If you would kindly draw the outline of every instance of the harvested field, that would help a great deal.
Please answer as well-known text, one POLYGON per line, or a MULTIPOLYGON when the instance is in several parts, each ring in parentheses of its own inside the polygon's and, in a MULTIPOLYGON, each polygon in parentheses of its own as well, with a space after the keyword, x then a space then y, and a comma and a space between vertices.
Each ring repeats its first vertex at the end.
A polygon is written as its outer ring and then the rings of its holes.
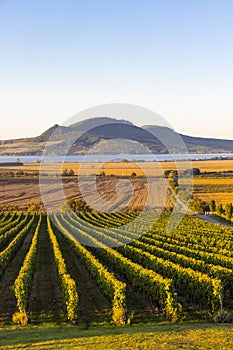
POLYGON ((203 172, 213 172, 232 171, 233 169, 233 159, 231 160, 216 160, 198 161, 193 161, 193 167, 198 168, 203 172))
MULTIPOLYGON (((97 191, 93 190, 87 178, 82 184, 82 193, 92 206, 98 205, 98 207, 109 211, 117 209, 130 209, 134 208, 141 209, 145 206, 147 198, 148 189, 148 185, 145 179, 136 178, 128 180, 118 181, 122 179, 110 178, 99 178, 97 182, 97 191), (100 201, 102 198, 103 204, 100 201)), ((26 211, 30 202, 34 201, 39 202, 41 201, 40 187, 38 178, 29 177, 27 178, 23 177, 15 178, 0 178, 0 207, 14 205, 20 210, 26 211)), ((81 196, 77 178, 73 177, 63 179, 63 190, 58 191, 57 182, 57 178, 45 178, 46 197, 52 208, 60 205, 60 199, 64 192, 66 200, 79 198, 81 196)), ((172 204, 168 198, 165 198, 166 190, 160 180, 154 179, 150 186, 153 194, 147 204, 150 208, 155 209, 161 208, 166 200, 166 206, 171 206, 172 204)))
MULTIPOLYGON (((105 171, 107 175, 113 174, 122 176, 122 170, 124 176, 130 176, 132 172, 136 172, 139 176, 143 175, 143 172, 147 171, 147 175, 152 175, 161 174, 161 171, 168 170, 172 170, 176 168, 175 162, 162 161, 164 162, 140 162, 136 163, 132 162, 123 162, 115 163, 111 162, 105 163, 97 162, 91 163, 77 163, 65 162, 62 169, 70 169, 74 170, 75 174, 78 174, 81 164, 82 174, 88 175, 95 173, 96 169, 101 169, 105 171)), ((233 159, 231 160, 214 160, 196 161, 192 161, 192 165, 194 168, 198 168, 203 172, 210 172, 233 171, 233 159)), ((40 164, 35 162, 36 163, 26 163, 22 166, 8 167, 0 167, 0 173, 12 171, 39 172, 40 164)), ((43 168, 47 173, 52 174, 59 172, 60 166, 56 163, 46 163, 48 164, 43 164, 43 168)), ((187 163, 182 161, 177 163, 181 167, 185 168, 187 163)))
MULTIPOLYGON (((161 176, 165 170, 170 170, 175 169, 175 164, 171 162, 123 162, 115 163, 111 162, 105 163, 96 162, 94 163, 64 163, 62 167, 57 163, 51 163, 43 164, 42 173, 51 175, 48 178, 48 188, 47 193, 53 206, 59 205, 59 198, 63 193, 63 189, 67 199, 74 199, 80 197, 80 191, 78 187, 78 178, 72 177, 63 179, 63 187, 59 192, 56 186, 56 176, 66 169, 69 171, 73 170, 75 175, 89 176, 103 172, 107 175, 112 175, 132 178, 123 181, 131 181, 132 187, 128 182, 123 185, 122 178, 118 179, 113 177, 99 177, 97 184, 97 193, 95 188, 91 187, 89 183, 84 181, 82 192, 84 191, 88 198, 89 203, 100 205, 100 199, 104 200, 100 210, 113 210, 118 206, 122 209, 137 208, 139 209, 145 206, 148 190, 148 186, 145 178, 134 177, 141 176, 153 177, 154 184, 152 191, 157 194, 149 200, 151 208, 160 207, 164 200, 163 186, 159 183, 160 179, 155 176, 161 176)), ((1 167, 0 170, 0 206, 10 205, 14 205, 22 210, 26 210, 30 202, 34 201, 38 202, 41 200, 38 175, 40 168, 40 164, 36 163, 27 163, 22 166, 8 167, 1 167), (33 175, 15 177, 13 175, 20 171, 33 175), (14 172, 12 177, 4 176, 4 173, 14 172)), ((224 204, 233 201, 233 178, 229 177, 209 178, 198 177, 194 179, 194 197, 208 201, 213 198, 217 201, 224 204)), ((221 172, 233 170, 233 160, 212 160, 208 161, 193 161, 192 166, 199 169, 203 172, 221 172)), ((179 169, 186 168, 186 162, 179 162, 179 169)), ((172 204, 168 198, 165 206, 171 206, 172 204)))
POLYGON ((232 177, 228 178, 221 177, 217 178, 207 177, 209 178, 195 178, 194 181, 194 187, 193 194, 195 198, 198 198, 208 202, 212 199, 214 199, 217 203, 221 203, 224 205, 227 203, 233 202, 233 179, 232 177))
POLYGON ((215 200, 217 204, 221 203, 224 205, 228 203, 232 203, 233 201, 233 193, 225 193, 219 192, 221 193, 194 193, 194 198, 198 198, 203 200, 207 202, 209 202, 213 199, 215 200))

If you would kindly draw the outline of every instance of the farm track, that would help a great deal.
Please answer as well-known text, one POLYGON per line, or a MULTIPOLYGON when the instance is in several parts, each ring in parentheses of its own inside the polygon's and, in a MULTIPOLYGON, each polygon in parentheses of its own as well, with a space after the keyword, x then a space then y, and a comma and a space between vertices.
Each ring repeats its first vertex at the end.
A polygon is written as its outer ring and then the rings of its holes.
POLYGON ((17 310, 16 301, 12 287, 17 277, 24 260, 28 251, 30 247, 34 232, 37 224, 37 220, 35 220, 29 232, 18 251, 16 256, 13 259, 6 270, 4 275, 0 282, 0 321, 6 322, 10 322, 12 316, 17 310))
POLYGON ((35 266, 36 266, 32 282, 31 292, 30 292, 28 309, 32 319, 43 319, 48 321, 49 319, 60 320, 64 318, 64 313, 65 307, 62 293, 54 259, 52 247, 47 230, 46 216, 42 217, 42 223, 40 228, 40 232, 38 238, 38 245, 35 266))
POLYGON ((80 262, 72 247, 69 246, 69 244, 61 232, 53 225, 53 229, 55 233, 61 250, 67 266, 68 272, 75 281, 79 297, 79 309, 80 313, 81 321, 85 322, 89 320, 91 322, 99 322, 104 321, 109 322, 111 319, 111 304, 107 299, 101 292, 96 284, 90 276, 84 266, 82 262, 80 262))
POLYGON ((206 215, 196 214, 193 216, 196 217, 200 219, 209 223, 220 225, 220 226, 228 228, 232 228, 233 227, 232 224, 229 224, 219 221, 216 220, 210 216, 206 215))

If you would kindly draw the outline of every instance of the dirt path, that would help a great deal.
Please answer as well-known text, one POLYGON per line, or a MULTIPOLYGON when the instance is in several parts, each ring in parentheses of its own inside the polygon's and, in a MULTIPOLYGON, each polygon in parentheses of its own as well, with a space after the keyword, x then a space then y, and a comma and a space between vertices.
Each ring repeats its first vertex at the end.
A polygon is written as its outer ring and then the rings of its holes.
POLYGON ((224 223, 216 220, 211 217, 206 215, 194 214, 194 216, 200 219, 210 223, 217 224, 221 226, 229 228, 233 228, 233 226, 229 224, 224 223))
POLYGON ((16 301, 12 287, 17 277, 24 260, 29 249, 31 244, 32 238, 38 221, 35 221, 30 230, 23 243, 19 249, 16 255, 9 265, 0 283, 0 320, 6 322, 10 322, 12 316, 17 310, 16 301))
POLYGON ((229 228, 233 228, 233 226, 230 224, 224 223, 215 219, 208 215, 205 215, 197 214, 188 209, 186 205, 179 199, 171 188, 169 188, 169 191, 170 195, 175 201, 179 210, 179 211, 184 212, 184 213, 193 215, 193 216, 198 218, 209 223, 216 224, 220 225, 221 226, 229 228))
POLYGON ((50 319, 57 320, 64 319, 65 311, 65 306, 59 280, 57 275, 56 266, 54 260, 52 247, 47 230, 46 218, 43 217, 38 240, 38 249, 36 259, 36 267, 33 278, 29 301, 29 311, 32 319, 34 322, 37 318, 48 321, 50 319))

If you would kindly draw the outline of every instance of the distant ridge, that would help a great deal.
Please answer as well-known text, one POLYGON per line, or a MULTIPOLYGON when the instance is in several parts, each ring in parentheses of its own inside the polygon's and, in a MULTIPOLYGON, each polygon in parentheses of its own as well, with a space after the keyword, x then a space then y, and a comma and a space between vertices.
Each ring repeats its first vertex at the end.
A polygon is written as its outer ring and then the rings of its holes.
MULTIPOLYGON (((189 152, 192 153, 225 153, 233 152, 233 140, 221 139, 210 138, 196 137, 179 134, 182 138, 187 147, 189 152)), ((168 128, 159 126, 150 125, 148 126, 142 126, 142 128, 149 131, 153 131, 153 129, 159 129, 161 133, 165 133, 168 128)))
MULTIPOLYGON (((164 139, 169 139, 173 135, 181 136, 188 149, 189 153, 233 153, 233 140, 229 140, 195 137, 179 134, 166 127, 153 125, 147 125, 139 127, 126 120, 120 120, 108 117, 99 117, 97 118, 90 118, 73 124, 69 126, 60 126, 56 124, 48 129, 39 136, 30 138, 6 140, 0 142, 0 155, 5 156, 20 156, 27 155, 37 156, 41 155, 46 144, 50 145, 50 138, 55 133, 56 137, 53 141, 54 147, 61 148, 68 142, 71 137, 77 140, 70 149, 70 155, 84 154, 94 147, 101 145, 106 140, 113 140, 107 150, 109 154, 114 154, 118 148, 118 143, 117 139, 131 140, 131 142, 122 144, 126 153, 135 154, 135 145, 142 144, 149 149, 155 154, 166 154, 168 151, 165 146, 156 138, 151 134, 155 133, 163 136, 164 139)), ((179 149, 174 145, 173 151, 179 153, 179 149)), ((140 152, 140 147, 137 147, 137 152, 140 152)))
POLYGON ((133 125, 131 122, 123 119, 120 119, 120 120, 108 117, 99 117, 95 118, 92 118, 86 119, 82 121, 71 124, 70 127, 74 128, 78 128, 82 131, 92 129, 105 124, 111 124, 118 123, 122 124, 133 125))

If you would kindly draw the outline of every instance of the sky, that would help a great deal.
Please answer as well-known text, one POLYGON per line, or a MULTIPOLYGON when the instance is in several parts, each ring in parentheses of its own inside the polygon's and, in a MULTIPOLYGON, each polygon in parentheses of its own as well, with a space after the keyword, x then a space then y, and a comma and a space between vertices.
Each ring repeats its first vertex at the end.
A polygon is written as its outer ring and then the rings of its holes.
MULTIPOLYGON (((176 131, 195 136, 211 137, 233 139, 233 0, 38 0, 0 0, 0 114, 1 118, 0 139, 8 139, 38 135, 55 124, 62 124, 76 113, 93 106, 108 103, 125 103, 136 104, 153 110, 167 120, 176 131)), ((133 120, 128 116, 118 116, 128 119, 138 125, 153 124, 153 119, 133 120)))

